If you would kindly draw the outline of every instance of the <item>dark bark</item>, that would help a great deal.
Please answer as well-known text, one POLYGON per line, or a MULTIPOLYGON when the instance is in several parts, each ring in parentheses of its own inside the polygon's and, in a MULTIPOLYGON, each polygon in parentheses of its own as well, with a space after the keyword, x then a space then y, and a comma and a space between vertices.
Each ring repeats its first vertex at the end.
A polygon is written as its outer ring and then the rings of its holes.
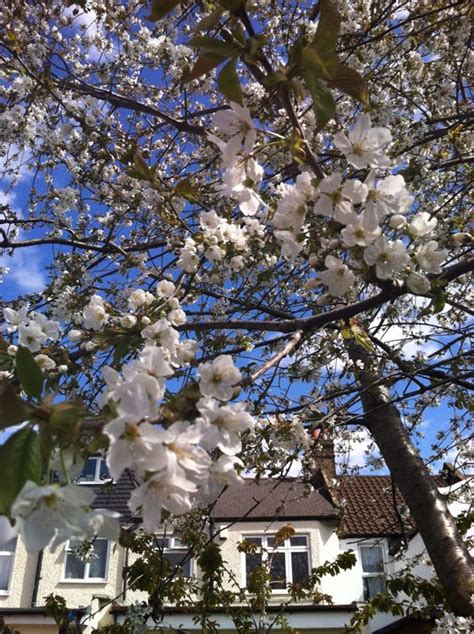
POLYGON ((453 612, 459 616, 472 616, 474 612, 470 597, 474 591, 474 572, 473 561, 453 518, 448 511, 446 503, 439 493, 433 478, 412 443, 409 435, 403 424, 399 411, 390 401, 388 390, 381 381, 383 377, 371 354, 351 340, 348 346, 349 354, 353 362, 357 362, 356 371, 364 413, 364 424, 370 432, 376 443, 396 485, 402 494, 423 540, 440 582, 453 612))

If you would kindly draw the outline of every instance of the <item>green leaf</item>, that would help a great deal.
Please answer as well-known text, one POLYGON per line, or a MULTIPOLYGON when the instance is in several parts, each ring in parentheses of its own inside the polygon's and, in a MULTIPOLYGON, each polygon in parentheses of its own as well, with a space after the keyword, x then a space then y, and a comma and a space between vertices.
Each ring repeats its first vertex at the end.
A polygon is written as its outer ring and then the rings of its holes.
POLYGON ((338 89, 342 92, 352 97, 367 106, 369 101, 368 96, 368 87, 366 82, 362 76, 355 70, 343 64, 338 64, 337 68, 329 83, 334 87, 338 89))
POLYGON ((326 57, 334 54, 335 48, 340 30, 341 16, 335 6, 334 0, 320 0, 319 15, 319 22, 312 42, 311 47, 323 57, 326 57))
POLYGON ((190 40, 189 44, 193 47, 216 55, 220 55, 223 59, 238 54, 239 50, 237 47, 230 43, 206 36, 196 36, 190 40))
POLYGON ((339 64, 335 55, 326 57, 321 56, 314 49, 307 45, 301 52, 301 62, 303 66, 303 71, 307 70, 307 71, 311 70, 317 77, 328 79, 332 78, 337 70, 339 64))
POLYGON ((236 68, 236 60, 232 60, 224 66, 217 78, 217 84, 222 93, 231 101, 243 105, 243 97, 239 79, 236 68))
POLYGON ((194 66, 191 70, 188 76, 186 76, 185 81, 188 82, 199 77, 208 73, 214 68, 218 66, 226 60, 228 56, 217 55, 212 53, 202 53, 198 58, 194 66))
POLYGON ((153 0, 151 10, 150 20, 156 21, 164 17, 173 10, 179 5, 181 0, 153 0))
POLYGON ((215 26, 219 21, 223 13, 223 8, 216 8, 208 15, 202 18, 198 23, 192 30, 197 33, 200 32, 205 31, 215 26))
POLYGON ((147 164, 140 151, 136 150, 133 155, 133 159, 135 167, 138 173, 145 178, 149 177, 149 168, 147 164))
POLYGON ((5 443, 0 446, 0 462, 4 476, 0 480, 0 512, 9 516, 11 505, 27 481, 32 481, 39 485, 41 474, 40 443, 37 432, 29 427, 24 427, 9 437, 5 443))
POLYGON ((22 388, 27 395, 33 398, 40 398, 43 390, 44 376, 41 370, 29 349, 19 345, 15 358, 17 375, 22 388))
POLYGON ((53 449, 53 439, 48 424, 42 421, 38 426, 40 452, 41 462, 43 466, 47 466, 53 449))
POLYGON ((0 429, 4 429, 10 426, 20 424, 29 418, 30 411, 26 402, 22 401, 12 386, 8 381, 0 381, 0 429))
POLYGON ((313 99, 313 109, 316 115, 318 128, 322 130, 335 113, 336 105, 331 92, 325 83, 320 79, 310 70, 305 69, 303 72, 303 76, 305 84, 313 99))

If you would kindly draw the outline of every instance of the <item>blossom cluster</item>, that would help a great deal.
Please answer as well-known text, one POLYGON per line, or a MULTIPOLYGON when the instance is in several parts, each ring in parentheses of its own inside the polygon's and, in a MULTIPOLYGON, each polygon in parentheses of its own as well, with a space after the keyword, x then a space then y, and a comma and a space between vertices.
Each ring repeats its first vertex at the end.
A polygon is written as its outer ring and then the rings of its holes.
MULTIPOLYGON (((71 329, 67 335, 70 341, 92 354, 100 347, 105 329, 133 330, 143 343, 137 357, 122 366, 120 372, 109 366, 103 368, 105 387, 97 402, 108 418, 103 430, 109 440, 106 461, 112 478, 118 479, 125 469, 132 469, 142 483, 132 494, 129 503, 131 511, 142 514, 145 531, 155 531, 160 524, 163 511, 174 514, 181 514, 191 509, 193 505, 212 501, 223 485, 240 480, 238 472, 244 466, 239 456, 242 449, 241 434, 253 428, 255 423, 243 402, 229 402, 238 395, 241 374, 229 355, 222 355, 198 365, 196 377, 200 395, 196 397, 193 420, 180 420, 166 424, 161 411, 169 385, 167 381, 174 378, 179 370, 194 360, 198 347, 194 340, 182 339, 176 327, 186 322, 186 316, 180 305, 175 284, 163 278, 157 285, 155 293, 141 289, 130 289, 127 294, 128 312, 119 313, 111 308, 100 295, 94 294, 76 320, 81 329, 71 329)), ((89 511, 94 495, 89 491, 73 485, 56 485, 38 486, 29 481, 13 503, 11 515, 15 522, 15 531, 21 531, 29 548, 42 548, 53 539, 53 547, 73 535, 81 539, 117 530, 117 517, 104 510, 89 511), (39 521, 44 530, 34 532, 39 521)), ((16 311, 8 309, 4 312, 11 332, 19 330, 21 342, 24 330, 45 332, 38 341, 59 338, 58 324, 39 314, 29 316, 26 307, 16 311)), ((13 527, 3 518, 2 529, 3 537, 7 537, 13 527)))
POLYGON ((238 456, 242 448, 240 434, 254 426, 253 418, 247 412, 243 402, 227 403, 236 394, 241 377, 240 371, 235 367, 230 356, 222 355, 198 366, 199 389, 202 396, 195 402, 199 415, 193 421, 179 420, 166 427, 160 423, 160 402, 164 395, 166 379, 173 375, 176 367, 180 365, 176 352, 177 341, 168 333, 161 341, 161 345, 146 344, 137 359, 123 367, 122 376, 111 368, 104 369, 107 388, 102 397, 102 403, 112 403, 117 416, 103 428, 110 442, 107 454, 107 463, 112 477, 119 478, 124 469, 131 467, 144 481, 132 494, 129 502, 132 512, 142 511, 144 529, 151 532, 159 526, 163 509, 176 515, 191 510, 193 505, 210 500, 223 485, 239 479, 235 467, 244 467, 238 456))

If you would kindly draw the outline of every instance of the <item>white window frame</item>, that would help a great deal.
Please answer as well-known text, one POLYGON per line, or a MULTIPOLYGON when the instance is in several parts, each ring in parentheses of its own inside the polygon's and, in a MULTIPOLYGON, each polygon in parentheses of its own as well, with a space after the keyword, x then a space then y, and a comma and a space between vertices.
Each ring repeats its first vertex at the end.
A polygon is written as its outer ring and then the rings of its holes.
POLYGON ((14 546, 13 550, 3 550, 4 544, 0 549, 0 557, 10 558, 11 564, 7 587, 6 589, 0 589, 0 596, 6 596, 10 594, 11 588, 11 583, 13 575, 14 570, 15 558, 17 546, 17 539, 13 537, 14 541, 14 546))
MULTIPOLYGON (((160 534, 155 536, 156 539, 169 540, 169 546, 156 546, 162 549, 163 555, 165 558, 167 554, 183 554, 183 559, 190 549, 184 545, 181 545, 180 538, 172 535, 166 535, 160 534)), ((189 575, 177 575, 186 579, 190 579, 194 577, 194 559, 192 556, 188 559, 190 570, 189 575)))
POLYGON ((71 543, 69 540, 66 544, 64 554, 65 552, 61 583, 84 584, 104 584, 108 582, 110 556, 111 544, 110 540, 103 538, 97 538, 97 541, 106 541, 107 543, 105 569, 105 577, 89 577, 90 563, 88 562, 85 563, 84 574, 84 578, 74 578, 66 577, 66 570, 68 554, 73 554, 73 548, 71 548, 71 543))
POLYGON ((93 480, 81 479, 81 475, 78 476, 76 484, 83 485, 95 485, 107 483, 112 481, 112 478, 110 476, 101 480, 100 476, 100 472, 102 463, 105 463, 105 458, 102 456, 89 456, 84 464, 85 467, 87 460, 96 460, 96 466, 93 480))
MULTIPOLYGON (((291 553, 296 552, 303 552, 307 553, 308 561, 308 576, 311 571, 311 557, 310 536, 306 533, 297 533, 291 537, 306 537, 306 545, 302 546, 292 546, 289 538, 285 540, 284 544, 274 549, 272 546, 268 546, 268 538, 275 538, 275 533, 269 534, 260 534, 253 532, 251 533, 242 534, 242 541, 257 538, 262 540, 261 547, 267 550, 269 554, 263 553, 262 561, 265 561, 266 557, 271 555, 273 552, 278 553, 284 553, 285 557, 285 564, 286 584, 285 588, 272 588, 272 593, 277 594, 288 594, 288 587, 293 581, 293 575, 291 553)), ((241 552, 241 580, 243 588, 247 588, 247 580, 246 559, 247 553, 241 552)), ((260 552, 257 549, 256 553, 260 552)))
POLYGON ((359 556, 360 564, 362 575, 362 601, 365 602, 369 601, 372 597, 365 598, 364 585, 364 578, 372 578, 377 577, 381 578, 386 582, 387 574, 387 552, 385 543, 381 541, 374 541, 370 542, 363 542, 358 545, 359 551, 359 556), (362 551, 363 548, 373 548, 377 547, 381 549, 382 557, 382 562, 383 570, 380 572, 365 572, 363 568, 362 551))

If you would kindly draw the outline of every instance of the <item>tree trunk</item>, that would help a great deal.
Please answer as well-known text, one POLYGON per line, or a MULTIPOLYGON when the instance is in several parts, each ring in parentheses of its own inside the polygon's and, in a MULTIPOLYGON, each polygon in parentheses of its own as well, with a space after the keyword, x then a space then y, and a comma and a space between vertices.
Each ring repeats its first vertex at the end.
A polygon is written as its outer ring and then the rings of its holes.
POLYGON ((444 500, 439 493, 432 476, 413 445, 403 423, 398 409, 390 402, 391 398, 387 388, 383 385, 383 378, 371 354, 351 339, 347 346, 350 358, 355 364, 355 370, 361 390, 360 394, 364 412, 364 424, 372 435, 389 469, 394 482, 403 496, 423 541, 452 610, 457 616, 472 616, 474 612, 470 597, 474 591, 474 574, 473 561, 450 513, 444 500))

